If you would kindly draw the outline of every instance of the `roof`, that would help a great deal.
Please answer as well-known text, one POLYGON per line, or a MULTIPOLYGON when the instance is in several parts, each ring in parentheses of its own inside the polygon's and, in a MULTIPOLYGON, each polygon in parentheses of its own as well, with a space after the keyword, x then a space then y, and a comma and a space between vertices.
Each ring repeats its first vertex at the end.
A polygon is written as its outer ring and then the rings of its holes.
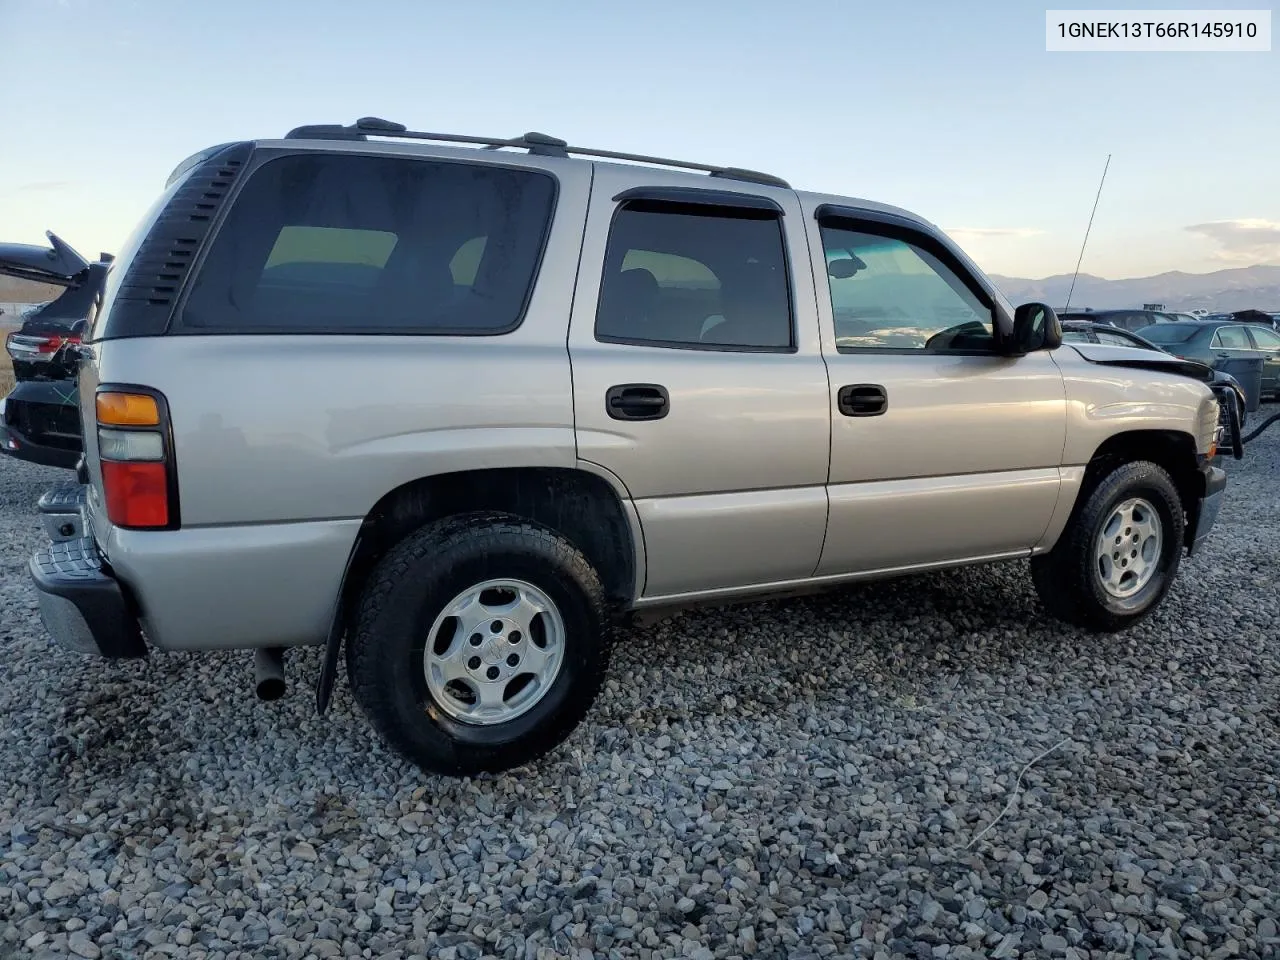
POLYGON ((598 148, 573 146, 561 139, 540 132, 529 132, 513 137, 494 137, 409 130, 402 124, 373 117, 364 117, 349 125, 329 124, 302 125, 288 132, 284 140, 318 142, 332 148, 335 143, 350 144, 358 153, 362 144, 376 145, 371 136, 420 144, 433 155, 467 157, 475 151, 521 150, 527 155, 574 163, 614 161, 627 164, 641 164, 667 168, 673 172, 686 174, 693 181, 714 178, 716 187, 728 187, 727 181, 790 190, 804 203, 817 207, 826 204, 854 207, 894 215, 935 230, 940 228, 911 211, 867 199, 831 194, 794 190, 787 181, 774 175, 743 168, 637 154, 598 148))

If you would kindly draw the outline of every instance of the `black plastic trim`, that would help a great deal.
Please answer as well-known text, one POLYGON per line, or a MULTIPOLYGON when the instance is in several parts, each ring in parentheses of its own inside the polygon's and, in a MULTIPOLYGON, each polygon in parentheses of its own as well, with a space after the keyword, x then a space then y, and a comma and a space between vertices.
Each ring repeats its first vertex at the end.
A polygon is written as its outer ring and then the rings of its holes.
POLYGON ((30 558, 28 569, 34 585, 40 593, 70 601, 78 611, 90 633, 100 655, 107 658, 138 658, 146 656, 147 650, 137 617, 122 586, 103 563, 91 538, 85 538, 49 544, 30 558))
POLYGON ((771 198, 749 193, 691 187, 669 186, 640 186, 623 190, 612 198, 615 202, 624 204, 633 201, 645 201, 712 208, 731 208, 769 211, 780 217, 786 214, 783 207, 771 198))
POLYGON ((121 529, 136 529, 148 531, 177 530, 181 525, 178 472, 172 422, 166 397, 158 390, 144 385, 121 383, 99 383, 95 395, 99 393, 131 393, 149 396, 156 401, 160 422, 158 427, 139 426, 135 427, 97 424, 95 415, 95 428, 104 427, 109 430, 125 432, 160 432, 164 446, 164 462, 166 466, 166 486, 168 513, 168 523, 164 526, 131 527, 121 524, 113 524, 121 529))
MULTIPOLYGON (((470 328, 436 327, 426 328, 355 326, 305 328, 294 325, 276 328, 256 326, 251 328, 225 327, 189 327, 184 325, 183 318, 191 284, 185 286, 173 311, 171 324, 165 331, 172 335, 189 336, 378 336, 423 337, 461 336, 477 338, 502 336, 514 332, 523 324, 538 286, 559 209, 561 180, 550 170, 523 165, 485 162, 485 166, 544 176, 551 181, 552 189, 549 213, 545 222, 531 280, 514 321, 509 326, 480 329, 470 328)), ((354 154, 348 151, 287 149, 283 150, 259 150, 260 160, 251 164, 241 179, 242 185, 269 163, 291 157, 325 155, 346 157, 361 156, 441 164, 475 165, 475 161, 429 156, 424 157, 376 154, 354 154)), ((198 256, 192 258, 195 265, 193 276, 202 269, 204 258, 222 228, 222 220, 205 240, 198 256)))
POLYGON ((95 340, 160 335, 168 329, 178 300, 192 273, 192 266, 210 235, 216 216, 252 154, 255 145, 247 140, 230 145, 195 166, 158 215, 128 266, 100 330, 94 332, 95 340))
POLYGON ((710 171, 709 176, 717 178, 747 182, 787 189, 791 189, 790 184, 784 179, 770 174, 743 168, 729 167, 710 171))

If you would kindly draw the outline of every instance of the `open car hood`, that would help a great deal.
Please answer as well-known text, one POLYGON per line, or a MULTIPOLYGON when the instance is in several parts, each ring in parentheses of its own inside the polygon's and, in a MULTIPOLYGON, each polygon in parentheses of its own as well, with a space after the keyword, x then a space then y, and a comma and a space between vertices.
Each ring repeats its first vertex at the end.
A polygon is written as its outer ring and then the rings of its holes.
POLYGON ((1182 374, 1204 382, 1210 382, 1214 376, 1214 368, 1198 361, 1183 359, 1162 351, 1115 345, 1071 342, 1062 346, 1072 348, 1088 361, 1099 364, 1182 374))
POLYGON ((88 267, 88 261, 71 247, 51 232, 46 232, 51 246, 45 247, 36 245, 12 243, 0 243, 0 274, 36 282, 67 287, 76 285, 78 276, 88 267))

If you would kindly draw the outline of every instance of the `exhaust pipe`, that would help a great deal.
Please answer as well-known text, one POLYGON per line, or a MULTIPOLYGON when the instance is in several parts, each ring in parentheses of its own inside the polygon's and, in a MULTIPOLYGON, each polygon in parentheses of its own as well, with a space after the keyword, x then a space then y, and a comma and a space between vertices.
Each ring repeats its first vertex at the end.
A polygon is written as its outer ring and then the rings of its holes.
POLYGON ((264 701, 274 701, 283 696, 287 687, 283 672, 284 648, 274 647, 272 648, 257 648, 254 657, 255 689, 257 697, 264 701))

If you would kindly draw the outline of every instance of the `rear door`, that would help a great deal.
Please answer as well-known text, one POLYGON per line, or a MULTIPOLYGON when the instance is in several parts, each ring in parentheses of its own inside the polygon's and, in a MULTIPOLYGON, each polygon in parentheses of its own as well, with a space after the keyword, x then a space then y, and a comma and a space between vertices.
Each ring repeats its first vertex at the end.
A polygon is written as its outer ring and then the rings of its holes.
POLYGON ((1261 351, 1264 359, 1264 367, 1262 389, 1264 393, 1275 393, 1280 391, 1280 334, 1272 330, 1259 326, 1251 326, 1247 329, 1257 349, 1261 351))
POLYGON ((826 371, 818 344, 813 287, 799 205, 791 190, 722 181, 705 190, 667 172, 596 166, 570 334, 578 457, 618 477, 635 504, 644 536, 647 573, 641 596, 651 599, 807 578, 817 565, 826 522, 829 430, 826 371))

